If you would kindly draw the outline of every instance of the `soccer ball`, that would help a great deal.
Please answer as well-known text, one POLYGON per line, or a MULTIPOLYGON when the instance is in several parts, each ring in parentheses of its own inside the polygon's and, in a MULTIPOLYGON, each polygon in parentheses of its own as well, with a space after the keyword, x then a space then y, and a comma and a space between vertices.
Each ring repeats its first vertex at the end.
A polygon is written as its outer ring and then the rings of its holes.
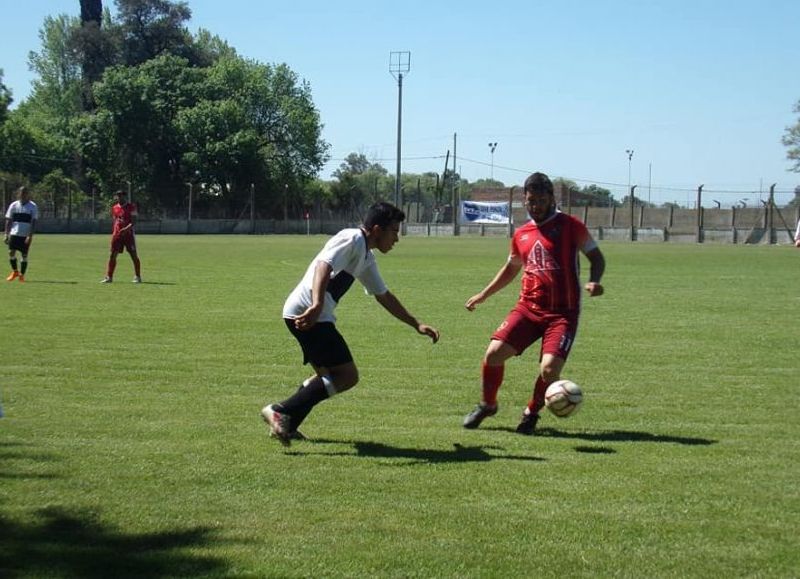
POLYGON ((549 385, 545 393, 545 406, 557 417, 564 418, 569 416, 578 410, 582 402, 583 396, 581 388, 576 384, 569 380, 558 380, 549 385))

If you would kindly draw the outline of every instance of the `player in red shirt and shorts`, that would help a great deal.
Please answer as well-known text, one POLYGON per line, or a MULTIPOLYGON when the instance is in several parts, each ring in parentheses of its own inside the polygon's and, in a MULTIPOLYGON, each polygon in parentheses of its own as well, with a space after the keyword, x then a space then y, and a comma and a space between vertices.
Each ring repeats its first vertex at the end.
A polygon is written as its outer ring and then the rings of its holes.
POLYGON ((527 178, 524 185, 525 203, 531 221, 517 230, 512 238, 509 258, 485 289, 466 300, 465 307, 470 311, 510 283, 523 269, 522 286, 518 302, 492 336, 482 363, 482 401, 465 417, 463 427, 470 429, 477 428, 483 420, 497 413, 497 393, 502 383, 505 363, 511 357, 520 355, 537 340, 541 340, 538 375, 530 398, 516 431, 528 435, 533 434, 544 402, 544 395, 548 385, 559 379, 577 332, 581 294, 579 274, 579 251, 591 262, 589 280, 584 287, 590 296, 602 296, 603 286, 599 283, 606 267, 603 255, 583 223, 577 219, 557 210, 552 183, 546 174, 536 172, 527 178))
POLYGON ((134 226, 138 213, 137 206, 133 203, 127 202, 127 195, 123 190, 116 191, 117 203, 110 209, 113 222, 113 227, 111 241, 111 251, 107 267, 107 273, 101 283, 112 283, 117 261, 117 255, 127 250, 132 260, 135 272, 134 283, 141 283, 140 261, 137 253, 134 226))

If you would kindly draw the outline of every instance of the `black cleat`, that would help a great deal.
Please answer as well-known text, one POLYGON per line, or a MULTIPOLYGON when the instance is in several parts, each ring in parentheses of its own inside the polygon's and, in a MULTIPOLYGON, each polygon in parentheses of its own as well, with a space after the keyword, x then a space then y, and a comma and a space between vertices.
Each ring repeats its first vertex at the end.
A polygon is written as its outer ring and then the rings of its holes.
POLYGON ((536 426, 539 419, 539 414, 530 413, 528 409, 526 408, 516 429, 517 433, 525 435, 534 435, 536 426))
POLYGON ((476 429, 485 418, 493 416, 497 413, 498 405, 487 405, 480 403, 464 418, 463 427, 469 429, 476 429))

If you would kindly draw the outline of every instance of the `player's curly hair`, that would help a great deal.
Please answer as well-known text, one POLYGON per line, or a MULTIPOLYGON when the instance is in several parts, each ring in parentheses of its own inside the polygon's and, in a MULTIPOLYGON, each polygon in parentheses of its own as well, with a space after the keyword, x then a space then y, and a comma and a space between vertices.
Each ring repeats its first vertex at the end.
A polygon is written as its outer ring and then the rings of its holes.
POLYGON ((369 208, 363 223, 364 227, 368 230, 377 225, 383 228, 387 227, 394 222, 403 222, 405 219, 405 214, 402 210, 387 202, 377 202, 369 208))
POLYGON ((535 172, 526 179, 524 185, 524 193, 547 193, 551 195, 555 194, 552 182, 546 174, 539 172, 535 172))

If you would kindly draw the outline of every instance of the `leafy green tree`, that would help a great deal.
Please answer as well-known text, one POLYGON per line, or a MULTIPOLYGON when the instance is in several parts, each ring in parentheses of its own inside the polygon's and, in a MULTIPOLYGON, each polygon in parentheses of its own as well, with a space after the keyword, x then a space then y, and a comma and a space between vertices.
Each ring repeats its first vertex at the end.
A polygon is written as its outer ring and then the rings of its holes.
POLYGON ((80 148, 93 174, 102 184, 104 189, 109 190, 120 186, 121 181, 131 180, 140 191, 139 202, 170 207, 183 203, 184 184, 179 172, 181 152, 176 124, 179 111, 194 104, 204 75, 203 70, 190 67, 185 59, 170 55, 164 55, 134 67, 116 66, 108 69, 94 90, 98 108, 96 115, 81 122, 76 129, 80 136, 80 148))
POLYGON ((0 69, 0 126, 4 123, 8 115, 9 108, 12 102, 13 102, 12 93, 3 82, 3 69, 0 69))
POLYGON ((55 17, 46 17, 39 34, 41 41, 41 50, 37 52, 33 51, 29 53, 29 67, 39 76, 33 81, 31 97, 27 101, 28 106, 37 113, 36 117, 31 116, 30 120, 43 123, 42 128, 64 137, 68 134, 68 128, 71 118, 82 110, 81 99, 81 65, 79 57, 72 44, 71 39, 73 32, 80 27, 79 19, 63 15, 55 17))
MULTIPOLYGON (((787 152, 787 158, 795 163, 790 170, 797 172, 800 172, 800 119, 797 123, 791 127, 787 127, 784 135, 782 139, 783 144, 789 148, 787 152)), ((793 112, 800 113, 800 100, 793 106, 793 112)))
POLYGON ((587 205, 605 207, 617 205, 610 190, 606 189, 595 184, 582 188, 581 192, 583 195, 583 201, 580 205, 587 205))
POLYGON ((69 43, 76 54, 81 67, 82 106, 84 110, 93 110, 95 106, 93 95, 93 84, 101 79, 105 69, 120 61, 120 36, 118 32, 118 27, 114 26, 109 12, 102 9, 102 2, 98 0, 81 0, 81 11, 80 26, 72 29, 69 43))
POLYGON ((36 199, 43 207, 48 205, 52 208, 54 217, 66 217, 76 210, 87 200, 87 196, 81 192, 76 182, 65 175, 61 169, 56 169, 44 176, 36 188, 36 199))
POLYGON ((199 170, 213 182, 234 208, 249 199, 249 187, 253 183, 259 193, 257 208, 273 214, 287 211, 287 203, 295 213, 302 210, 303 202, 301 194, 303 184, 313 179, 327 159, 328 145, 321 138, 321 123, 307 83, 299 82, 294 72, 285 65, 266 65, 238 58, 223 58, 208 69, 208 78, 201 90, 203 95, 196 105, 180 111, 177 121, 184 151, 184 169, 191 172, 199 170))
POLYGON ((189 58, 190 35, 185 25, 191 19, 191 11, 186 2, 171 2, 167 0, 116 0, 117 10, 117 23, 121 34, 123 63, 130 66, 138 65, 167 53, 189 58))

